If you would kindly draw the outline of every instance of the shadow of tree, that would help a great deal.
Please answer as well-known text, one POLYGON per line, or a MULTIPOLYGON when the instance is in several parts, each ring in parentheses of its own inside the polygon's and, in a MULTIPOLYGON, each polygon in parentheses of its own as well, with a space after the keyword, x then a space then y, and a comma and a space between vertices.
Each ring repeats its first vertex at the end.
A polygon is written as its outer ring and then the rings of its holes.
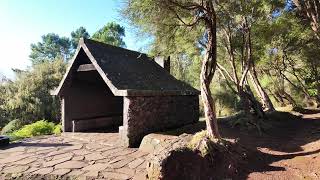
MULTIPOLYGON (((237 139, 240 145, 244 146, 244 148, 248 150, 248 159, 247 163, 243 168, 238 178, 241 179, 246 179, 250 173, 255 172, 281 171, 285 171, 285 167, 279 167, 270 165, 276 162, 297 157, 303 157, 314 154, 320 153, 320 149, 307 152, 304 151, 303 146, 316 141, 320 139, 320 115, 312 116, 311 112, 304 116, 298 116, 284 112, 275 112, 274 114, 270 114, 267 123, 272 126, 265 132, 261 135, 255 130, 242 129, 238 127, 231 127, 227 120, 219 121, 219 128, 223 138, 230 139, 237 139), (264 152, 260 150, 262 148, 267 149, 278 153, 264 152)), ((205 129, 205 124, 204 120, 199 122, 176 130, 170 131, 165 134, 174 135, 179 135, 184 133, 193 134, 205 129)), ((312 111, 316 113, 319 111, 312 111)))
POLYGON ((14 143, 7 145, 9 146, 1 147, 0 150, 7 150, 12 148, 21 147, 65 147, 72 146, 72 144, 64 143, 38 143, 24 142, 20 142, 18 143, 14 143))

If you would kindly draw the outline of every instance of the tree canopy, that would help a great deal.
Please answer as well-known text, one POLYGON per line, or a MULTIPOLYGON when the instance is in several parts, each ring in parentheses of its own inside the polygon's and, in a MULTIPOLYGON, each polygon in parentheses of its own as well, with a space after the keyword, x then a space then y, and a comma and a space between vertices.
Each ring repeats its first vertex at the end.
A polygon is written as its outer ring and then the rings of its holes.
POLYGON ((123 27, 118 24, 114 22, 108 22, 104 27, 100 29, 92 35, 92 38, 95 40, 108 44, 121 47, 126 47, 125 43, 123 40, 123 39, 125 36, 125 31, 124 27, 123 27))

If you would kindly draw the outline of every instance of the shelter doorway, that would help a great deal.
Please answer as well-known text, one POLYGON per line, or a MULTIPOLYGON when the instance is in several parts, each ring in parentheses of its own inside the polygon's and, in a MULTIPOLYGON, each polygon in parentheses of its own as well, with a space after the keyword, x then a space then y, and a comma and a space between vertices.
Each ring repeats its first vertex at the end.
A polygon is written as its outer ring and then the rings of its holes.
MULTIPOLYGON (((114 96, 110 89, 101 77, 97 70, 88 68, 87 69, 81 68, 81 65, 80 65, 76 72, 72 74, 72 79, 69 85, 68 91, 66 93, 63 98, 63 106, 65 114, 63 115, 65 119, 64 123, 65 132, 107 132, 111 131, 113 132, 117 131, 119 126, 123 125, 123 97, 118 96, 114 96)), ((83 64, 82 67, 86 66, 90 67, 90 64, 83 64)))

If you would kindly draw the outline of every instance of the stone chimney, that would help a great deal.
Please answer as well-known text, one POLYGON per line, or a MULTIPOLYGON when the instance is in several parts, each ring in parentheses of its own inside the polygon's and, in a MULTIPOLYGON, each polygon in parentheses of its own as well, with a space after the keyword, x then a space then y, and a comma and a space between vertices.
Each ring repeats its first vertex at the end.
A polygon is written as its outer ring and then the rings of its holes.
POLYGON ((170 73, 170 56, 166 57, 162 56, 156 56, 154 59, 157 64, 158 64, 170 73))

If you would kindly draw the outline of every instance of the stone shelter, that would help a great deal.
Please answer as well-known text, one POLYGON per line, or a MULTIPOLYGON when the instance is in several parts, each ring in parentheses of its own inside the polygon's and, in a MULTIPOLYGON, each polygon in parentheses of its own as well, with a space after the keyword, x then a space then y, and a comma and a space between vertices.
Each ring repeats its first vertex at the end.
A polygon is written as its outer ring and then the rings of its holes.
POLYGON ((78 47, 74 56, 59 86, 53 93, 61 98, 62 118, 63 132, 92 132, 101 131, 106 132, 112 127, 117 127, 119 131, 121 141, 124 146, 131 147, 138 146, 144 136, 152 132, 163 131, 199 121, 199 91, 187 84, 174 78, 166 69, 160 66, 169 67, 169 63, 162 58, 151 59, 145 54, 87 39, 80 39, 78 47))

